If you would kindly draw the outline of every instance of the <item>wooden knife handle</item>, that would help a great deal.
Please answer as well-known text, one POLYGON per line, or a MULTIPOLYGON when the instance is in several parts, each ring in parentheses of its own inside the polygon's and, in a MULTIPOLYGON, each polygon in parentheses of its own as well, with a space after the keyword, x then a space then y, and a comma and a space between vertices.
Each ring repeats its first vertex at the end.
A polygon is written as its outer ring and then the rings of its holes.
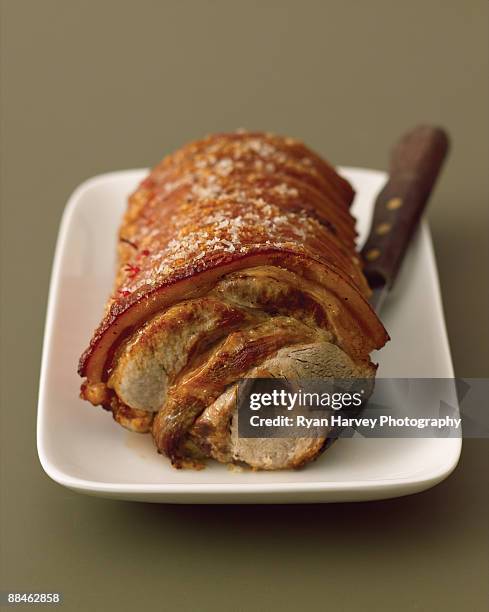
POLYGON ((449 148, 448 135, 441 128, 426 126, 419 126, 404 135, 392 151, 390 163, 390 175, 387 183, 378 196, 375 205, 370 234, 361 252, 364 262, 364 272, 372 289, 385 284, 388 288, 392 287, 406 250, 418 224, 449 148))

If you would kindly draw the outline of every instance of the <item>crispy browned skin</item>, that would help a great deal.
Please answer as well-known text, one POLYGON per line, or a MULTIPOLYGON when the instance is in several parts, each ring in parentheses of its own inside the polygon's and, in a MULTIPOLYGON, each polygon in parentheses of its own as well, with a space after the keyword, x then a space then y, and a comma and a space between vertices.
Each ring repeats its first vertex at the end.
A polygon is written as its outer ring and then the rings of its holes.
MULTIPOLYGON (((161 161, 132 195, 119 234, 119 267, 114 292, 108 303, 105 316, 80 360, 79 374, 87 379, 82 389, 82 397, 112 410, 115 419, 131 429, 131 414, 137 431, 147 431, 151 426, 158 448, 179 465, 184 457, 187 434, 197 417, 233 382, 285 345, 314 341, 325 329, 343 351, 359 362, 366 361, 371 351, 382 347, 388 336, 366 299, 370 293, 354 250, 355 228, 349 209, 354 194, 352 188, 332 167, 298 141, 269 134, 239 133, 214 135, 188 145, 161 161), (182 361, 184 372, 169 376, 167 397, 155 419, 125 404, 118 397, 110 378, 123 348, 148 320, 182 302, 202 309, 200 299, 210 294, 226 303, 231 286, 220 283, 234 274, 252 269, 274 269, 289 274, 280 280, 291 290, 271 304, 263 303, 251 317, 248 307, 236 306, 234 324, 221 324, 222 334, 207 332, 209 348, 190 351, 182 361), (301 311, 314 312, 314 322, 303 325, 301 311)), ((206 309, 220 309, 218 302, 210 300, 206 309)), ((164 323, 169 330, 179 322, 164 323)), ((250 275, 246 283, 254 283, 250 275)))

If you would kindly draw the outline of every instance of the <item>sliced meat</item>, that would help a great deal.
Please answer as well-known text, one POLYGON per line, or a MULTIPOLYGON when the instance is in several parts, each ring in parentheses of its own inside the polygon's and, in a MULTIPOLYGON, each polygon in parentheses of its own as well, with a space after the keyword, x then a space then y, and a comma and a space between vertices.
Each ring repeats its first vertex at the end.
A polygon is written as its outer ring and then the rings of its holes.
POLYGON ((171 458, 175 466, 184 455, 182 446, 187 432, 192 426, 197 417, 213 402, 218 398, 227 386, 245 375, 255 364, 260 363, 283 347, 313 341, 325 336, 325 332, 313 329, 294 319, 287 317, 275 317, 249 330, 231 333, 224 342, 209 358, 202 366, 190 372, 169 390, 166 402, 155 418, 153 425, 153 434, 157 448, 171 458))
POLYGON ((292 272, 271 266, 260 266, 225 276, 206 297, 185 301, 156 316, 134 334, 117 352, 106 389, 104 382, 85 387, 85 397, 94 403, 102 397, 105 405, 109 404, 116 420, 126 428, 137 431, 150 430, 154 414, 165 404, 170 386, 187 371, 212 354, 207 348, 237 329, 242 330, 277 316, 291 317, 309 327, 308 334, 321 330, 323 340, 334 341, 341 332, 337 322, 337 310, 330 304, 335 299, 321 288, 292 272), (144 417, 143 410, 150 413, 144 417), (114 392, 117 399, 111 399, 114 392), (114 401, 118 407, 114 411, 114 401))
POLYGON ((244 325, 251 317, 244 311, 213 298, 202 298, 183 302, 155 317, 139 330, 134 336, 121 350, 108 382, 108 387, 114 389, 121 401, 137 410, 158 411, 164 403, 168 386, 198 349, 235 329, 244 325))
MULTIPOLYGON (((264 266, 225 276, 206 297, 185 301, 152 318, 121 346, 115 357, 107 387, 115 391, 121 402, 134 409, 157 412, 164 403, 168 387, 179 373, 200 353, 207 347, 236 329, 243 329, 276 314, 292 316, 311 326, 329 327, 327 307, 322 305, 306 290, 308 283, 291 272, 264 266)), ((84 397, 93 403, 101 403, 97 398, 105 398, 105 383, 85 384, 84 397)))
MULTIPOLYGON (((238 436, 237 394, 237 385, 233 385, 208 407, 196 421, 190 432, 191 439, 205 454, 222 462, 243 462, 254 468, 267 470, 297 468, 319 455, 327 438, 243 438, 238 436)), ((356 363, 345 353, 335 345, 329 342, 318 342, 310 344, 283 348, 247 374, 245 378, 282 378, 292 381, 296 380, 341 378, 346 379, 372 379, 372 385, 368 392, 373 390, 373 384, 376 368, 370 361, 356 363)))

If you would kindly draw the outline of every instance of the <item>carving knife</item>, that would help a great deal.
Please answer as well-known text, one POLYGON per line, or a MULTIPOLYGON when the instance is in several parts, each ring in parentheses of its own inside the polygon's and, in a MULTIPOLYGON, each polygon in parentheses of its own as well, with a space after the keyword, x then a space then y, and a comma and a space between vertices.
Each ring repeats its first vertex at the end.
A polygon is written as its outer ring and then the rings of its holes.
POLYGON ((393 286, 408 246, 415 232, 449 149, 449 140, 445 131, 438 127, 420 125, 403 135, 392 151, 390 160, 389 179, 376 199, 369 236, 361 251, 361 255, 364 263, 364 273, 372 290, 370 301, 375 310, 379 313, 386 295, 393 286))

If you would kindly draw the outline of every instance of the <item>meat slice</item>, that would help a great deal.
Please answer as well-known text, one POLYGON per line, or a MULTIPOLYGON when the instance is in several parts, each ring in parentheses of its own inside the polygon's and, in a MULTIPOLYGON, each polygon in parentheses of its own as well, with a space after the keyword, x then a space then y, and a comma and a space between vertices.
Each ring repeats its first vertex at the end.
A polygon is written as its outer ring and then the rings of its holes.
POLYGON ((207 297, 183 302, 154 317, 134 335, 122 349, 116 360, 107 386, 114 390, 122 402, 135 409, 156 412, 162 407, 165 401, 168 387, 194 354, 221 336, 246 325, 247 321, 254 320, 244 311, 216 299, 207 297))
MULTIPOLYGON (((298 468, 319 455, 324 447, 326 438, 239 438, 238 429, 237 398, 237 385, 232 385, 203 412, 191 429, 190 436, 195 445, 206 455, 224 463, 235 462, 242 462, 256 469, 268 470, 298 468)), ((283 348, 248 373, 247 378, 281 378, 290 381, 325 379, 370 379, 373 383, 366 388, 366 396, 372 392, 376 367, 368 360, 356 363, 337 346, 329 342, 317 342, 283 348)))
POLYGON ((283 347, 312 341, 327 334, 319 330, 315 330, 292 318, 278 316, 248 330, 231 333, 219 348, 199 367, 193 370, 181 379, 169 390, 165 404, 158 413, 153 423, 153 434, 158 450, 171 458, 173 464, 178 466, 185 455, 184 444, 187 433, 199 415, 214 401, 218 398, 227 386, 245 375, 255 364, 260 363, 283 347))

